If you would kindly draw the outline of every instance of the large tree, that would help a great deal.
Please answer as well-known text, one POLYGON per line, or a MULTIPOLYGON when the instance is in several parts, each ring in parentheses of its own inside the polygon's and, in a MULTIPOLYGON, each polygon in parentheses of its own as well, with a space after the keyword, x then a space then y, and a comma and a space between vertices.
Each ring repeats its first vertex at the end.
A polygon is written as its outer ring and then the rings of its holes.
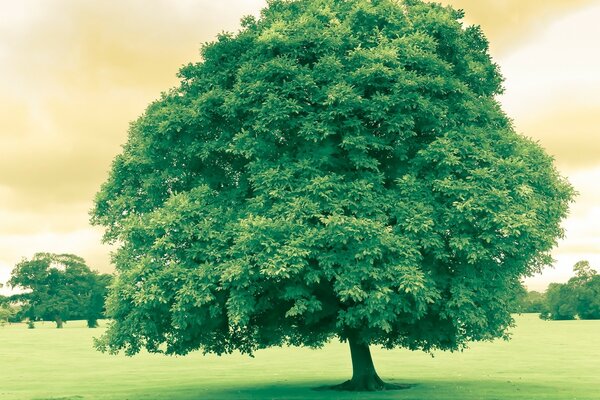
POLYGON ((97 305, 99 295, 103 299, 106 292, 106 279, 89 268, 81 257, 70 254, 37 253, 30 260, 24 259, 16 265, 12 272, 8 284, 13 287, 18 287, 22 289, 22 293, 12 296, 14 300, 25 303, 26 308, 23 313, 32 320, 41 319, 55 321, 57 328, 62 328, 64 321, 75 318, 86 318, 90 327, 89 320, 95 323, 103 307, 97 305))
POLYGON ((488 53, 488 44, 479 27, 462 24, 462 11, 416 0, 272 0, 259 18, 245 17, 239 34, 221 34, 215 42, 203 45, 201 61, 180 69, 181 84, 164 94, 130 127, 128 140, 96 198, 92 221, 106 227, 105 240, 119 244, 114 260, 119 275, 108 300, 114 322, 97 344, 100 349, 132 355, 142 349, 181 355, 197 349, 218 354, 239 350, 244 353, 283 344, 319 347, 334 337, 349 342, 354 374, 340 389, 373 390, 385 388, 372 363, 368 345, 426 350, 464 348, 468 342, 502 337, 510 325, 509 298, 523 276, 533 274, 550 262, 549 252, 563 232, 558 222, 565 216, 573 191, 538 144, 516 133, 495 96, 502 92, 502 78, 488 53))

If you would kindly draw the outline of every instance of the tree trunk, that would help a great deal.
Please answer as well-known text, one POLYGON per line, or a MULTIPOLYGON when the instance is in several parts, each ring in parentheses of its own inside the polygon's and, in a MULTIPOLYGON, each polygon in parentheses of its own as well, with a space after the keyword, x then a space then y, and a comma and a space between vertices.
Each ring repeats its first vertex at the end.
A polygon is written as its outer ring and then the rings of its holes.
POLYGON ((330 389, 348 391, 373 391, 392 390, 407 389, 413 385, 393 384, 386 383, 377 375, 368 345, 360 340, 356 335, 348 338, 350 348, 353 372, 352 379, 338 385, 332 386, 330 389))
POLYGON ((88 328, 97 328, 99 325, 96 319, 89 319, 88 318, 87 323, 88 328))
POLYGON ((63 327, 63 321, 61 317, 60 316, 56 316, 55 318, 56 326, 57 329, 62 329, 63 327))

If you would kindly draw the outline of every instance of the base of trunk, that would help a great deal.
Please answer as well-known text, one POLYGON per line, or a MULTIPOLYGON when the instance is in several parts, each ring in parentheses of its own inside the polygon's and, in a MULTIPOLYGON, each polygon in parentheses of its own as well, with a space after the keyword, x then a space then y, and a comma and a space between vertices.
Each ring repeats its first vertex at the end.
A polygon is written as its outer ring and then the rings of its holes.
POLYGON ((354 378, 337 385, 325 387, 330 390, 345 391, 377 391, 398 390, 409 389, 414 385, 387 383, 383 381, 376 375, 366 376, 358 378, 354 378))
POLYGON ((360 335, 355 332, 348 335, 348 341, 350 348, 353 372, 351 379, 341 384, 320 388, 324 390, 353 391, 374 391, 395 390, 408 389, 414 385, 385 383, 376 372, 371 355, 368 343, 360 339, 360 335))
POLYGON ((97 320, 87 320, 87 324, 88 328, 98 328, 99 324, 98 324, 97 320))

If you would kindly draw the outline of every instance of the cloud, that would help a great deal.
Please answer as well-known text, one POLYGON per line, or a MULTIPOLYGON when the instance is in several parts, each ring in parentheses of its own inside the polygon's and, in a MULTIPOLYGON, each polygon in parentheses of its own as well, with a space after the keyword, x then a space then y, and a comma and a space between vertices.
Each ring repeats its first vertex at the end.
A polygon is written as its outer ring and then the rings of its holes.
POLYGON ((546 29, 514 49, 511 53, 498 60, 506 80, 506 93, 500 98, 508 114, 514 118, 517 129, 524 134, 538 140, 555 157, 560 167, 566 169, 583 168, 600 164, 600 63, 597 40, 600 35, 600 1, 595 4, 564 16, 549 24, 546 29))
POLYGON ((546 268, 542 273, 525 279, 524 282, 528 290, 544 291, 550 283, 564 283, 574 276, 573 267, 576 262, 583 260, 588 260, 593 269, 600 270, 600 254, 596 252, 594 253, 583 253, 579 253, 559 254, 554 256, 555 260, 554 266, 546 268))
POLYGON ((597 106, 577 107, 566 104, 557 105, 548 108, 543 112, 518 120, 516 124, 518 131, 538 140, 548 153, 554 156, 557 164, 561 170, 566 171, 581 169, 600 165, 600 102, 597 106))
POLYGON ((560 15, 581 7, 598 2, 597 0, 442 0, 441 2, 465 11, 466 15, 465 21, 470 24, 481 25, 484 32, 490 41, 493 54, 500 55, 505 53, 525 37, 545 29, 548 22, 560 15))
POLYGON ((546 268, 543 272, 525 281, 530 290, 544 290, 548 283, 555 282, 566 282, 573 274, 572 267, 577 261, 588 260, 594 268, 600 271, 600 225, 596 223, 600 218, 600 186, 596 184, 600 181, 600 165, 599 167, 570 171, 567 175, 568 179, 579 193, 574 204, 572 204, 569 218, 562 223, 565 230, 565 236, 554 250, 553 255, 556 261, 553 267, 546 268))
POLYGON ((241 15, 256 12, 264 2, 260 1, 142 1, 103 2, 64 0, 49 2, 38 0, 26 0, 19 2, 3 2, 0 6, 0 86, 4 87, 0 99, 0 184, 13 190, 14 206, 28 207, 29 211, 51 205, 78 204, 87 200, 90 206, 93 195, 105 178, 111 161, 125 141, 128 123, 138 117, 150 102, 177 82, 175 75, 181 65, 199 59, 199 48, 202 43, 211 40, 222 30, 236 30, 241 15))

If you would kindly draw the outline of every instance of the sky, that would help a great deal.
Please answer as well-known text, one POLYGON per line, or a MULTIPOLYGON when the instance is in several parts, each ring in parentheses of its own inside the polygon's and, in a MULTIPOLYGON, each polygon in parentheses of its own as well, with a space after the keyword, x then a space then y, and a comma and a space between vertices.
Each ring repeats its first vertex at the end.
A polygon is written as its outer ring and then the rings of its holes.
MULTIPOLYGON (((106 178, 111 162, 125 142, 129 123, 141 115, 147 105, 177 83, 176 73, 183 64, 199 60, 199 47, 223 31, 237 31, 241 16, 258 13, 265 4, 263 0, 20 0, 0 0, 0 282, 5 282, 15 264, 37 252, 73 253, 84 257, 93 269, 110 273, 110 247, 101 243, 102 230, 88 223, 94 195, 106 178)), ((489 40, 491 54, 504 75, 506 91, 499 99, 520 133, 536 140, 554 157, 559 171, 568 178, 579 193, 564 224, 566 235, 553 252, 555 263, 541 274, 527 279, 529 289, 543 290, 549 282, 564 282, 571 276, 573 263, 585 259, 600 271, 600 182, 600 43, 600 0, 443 0, 465 11, 465 23, 481 25, 489 40)))

